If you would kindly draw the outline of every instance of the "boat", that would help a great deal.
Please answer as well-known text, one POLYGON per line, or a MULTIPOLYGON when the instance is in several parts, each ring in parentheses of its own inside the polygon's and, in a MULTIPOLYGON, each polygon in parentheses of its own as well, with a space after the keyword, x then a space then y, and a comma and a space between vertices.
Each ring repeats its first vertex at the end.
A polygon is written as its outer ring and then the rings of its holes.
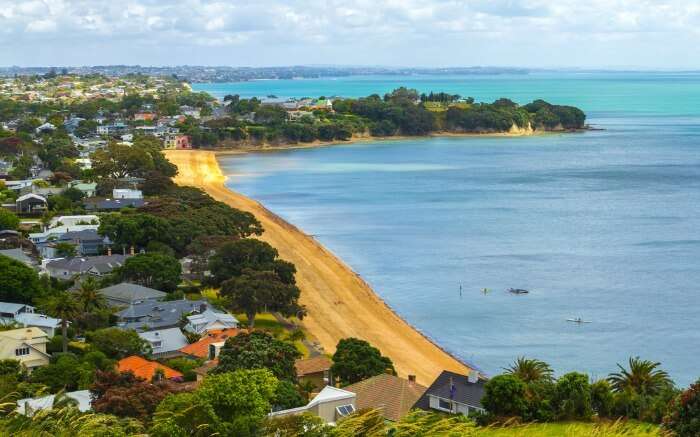
POLYGON ((584 323, 592 323, 591 321, 587 321, 582 319, 579 317, 577 318, 573 318, 567 319, 568 322, 579 323, 579 324, 584 323))
POLYGON ((514 288, 510 288, 509 287, 508 292, 515 294, 528 294, 529 292, 529 291, 525 289, 514 288))

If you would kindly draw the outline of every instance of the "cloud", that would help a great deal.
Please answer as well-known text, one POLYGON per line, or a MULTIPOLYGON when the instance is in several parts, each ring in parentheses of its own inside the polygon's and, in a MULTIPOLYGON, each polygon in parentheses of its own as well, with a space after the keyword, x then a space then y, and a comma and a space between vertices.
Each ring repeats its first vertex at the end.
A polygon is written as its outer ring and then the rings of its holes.
POLYGON ((495 0, 163 0, 0 0, 0 45, 10 48, 0 63, 33 64, 52 63, 61 58, 63 64, 120 63, 169 64, 196 63, 240 65, 321 63, 388 64, 409 60, 420 64, 463 65, 488 64, 516 65, 535 56, 554 65, 577 65, 600 66, 615 60, 629 64, 649 65, 677 57, 679 64, 696 62, 700 36, 700 4, 695 0, 495 0), (604 44, 612 41, 616 43, 617 57, 604 44))

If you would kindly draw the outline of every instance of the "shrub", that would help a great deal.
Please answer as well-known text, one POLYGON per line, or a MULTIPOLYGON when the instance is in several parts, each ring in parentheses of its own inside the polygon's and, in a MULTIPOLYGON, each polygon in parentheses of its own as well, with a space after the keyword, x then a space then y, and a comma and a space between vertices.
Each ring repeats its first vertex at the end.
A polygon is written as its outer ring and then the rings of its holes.
POLYGON ((527 411, 527 405, 525 397, 526 389, 526 384, 514 375, 505 374, 494 377, 485 384, 485 391, 481 402, 485 409, 491 414, 495 416, 506 417, 521 417, 525 415, 527 411))
POLYGON ((556 409, 558 418, 565 420, 577 420, 581 419, 586 420, 592 416, 591 397, 591 393, 590 386, 587 375, 575 372, 571 372, 560 377, 556 384, 554 402, 556 409))
POLYGON ((615 399, 611 387, 608 381, 604 380, 599 380, 592 384, 591 385, 591 405, 593 410, 599 417, 603 418, 612 416, 615 399))
POLYGON ((670 411, 664 420, 664 426, 672 431, 679 437, 688 437, 700 435, 700 379, 674 399, 670 407, 670 411))

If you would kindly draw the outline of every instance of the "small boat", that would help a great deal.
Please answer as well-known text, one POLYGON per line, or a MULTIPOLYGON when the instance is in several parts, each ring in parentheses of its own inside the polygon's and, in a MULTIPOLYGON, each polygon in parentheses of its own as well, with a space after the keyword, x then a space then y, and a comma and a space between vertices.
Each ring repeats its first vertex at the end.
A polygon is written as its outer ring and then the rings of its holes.
POLYGON ((491 290, 488 288, 482 288, 481 291, 483 294, 486 294, 490 292, 491 290))
POLYGON ((515 294, 528 294, 529 292, 528 290, 524 289, 509 288, 508 291, 509 292, 515 294))
POLYGON ((567 319, 568 322, 579 323, 579 324, 584 323, 592 323, 591 321, 587 321, 582 319, 579 317, 577 318, 575 318, 567 319))

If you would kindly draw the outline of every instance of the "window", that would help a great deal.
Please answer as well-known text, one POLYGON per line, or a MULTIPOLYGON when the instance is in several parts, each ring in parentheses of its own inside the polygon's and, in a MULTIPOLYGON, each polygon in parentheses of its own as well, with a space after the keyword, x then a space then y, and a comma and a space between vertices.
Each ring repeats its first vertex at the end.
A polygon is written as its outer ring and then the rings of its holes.
POLYGON ((355 412, 355 407, 351 404, 346 405, 340 406, 336 408, 337 413, 340 417, 344 417, 349 415, 355 412))
POLYGON ((153 348, 160 348, 162 345, 162 341, 158 340, 159 341, 152 341, 151 344, 153 348))
POLYGON ((451 402, 441 398, 439 398, 438 401, 439 401, 438 408, 448 411, 452 411, 452 404, 451 402))
POLYGON ((19 348, 15 349, 15 355, 18 356, 22 356, 29 355, 30 353, 30 348, 28 347, 21 347, 23 348, 19 348))

